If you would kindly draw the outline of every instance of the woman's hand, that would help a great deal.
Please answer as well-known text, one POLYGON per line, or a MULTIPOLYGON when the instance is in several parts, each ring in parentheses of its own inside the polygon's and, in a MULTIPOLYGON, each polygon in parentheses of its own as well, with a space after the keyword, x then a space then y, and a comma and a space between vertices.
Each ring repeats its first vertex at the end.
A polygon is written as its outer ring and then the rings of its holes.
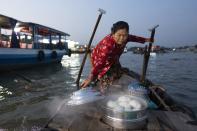
POLYGON ((91 83, 91 79, 87 79, 85 80, 84 80, 80 86, 81 88, 85 88, 91 83))
POLYGON ((154 41, 154 39, 148 38, 147 37, 146 42, 150 42, 153 43, 154 41))

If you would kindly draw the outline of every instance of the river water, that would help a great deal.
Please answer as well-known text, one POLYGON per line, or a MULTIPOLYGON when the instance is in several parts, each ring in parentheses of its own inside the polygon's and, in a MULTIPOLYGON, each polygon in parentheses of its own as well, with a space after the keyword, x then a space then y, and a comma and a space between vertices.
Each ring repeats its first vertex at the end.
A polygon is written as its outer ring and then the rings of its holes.
MULTIPOLYGON (((75 82, 78 74, 83 55, 76 54, 72 54, 72 57, 64 56, 61 63, 57 64, 50 65, 8 72, 2 73, 0 75, 0 130, 11 130, 28 131, 30 130, 35 131, 41 129, 45 125, 48 120, 55 112, 58 107, 60 102, 65 99, 68 98, 71 93, 76 90, 75 82)), ((173 98, 182 103, 192 108, 195 113, 197 114, 197 54, 190 52, 174 53, 158 54, 154 56, 151 56, 148 67, 147 76, 150 80, 157 84, 164 86, 167 91, 173 98)), ((122 55, 120 59, 121 64, 126 67, 136 72, 141 73, 142 68, 143 56, 141 55, 134 54, 131 52, 127 52, 122 55)), ((88 74, 90 70, 90 64, 89 60, 87 60, 81 79, 84 80, 88 74)))

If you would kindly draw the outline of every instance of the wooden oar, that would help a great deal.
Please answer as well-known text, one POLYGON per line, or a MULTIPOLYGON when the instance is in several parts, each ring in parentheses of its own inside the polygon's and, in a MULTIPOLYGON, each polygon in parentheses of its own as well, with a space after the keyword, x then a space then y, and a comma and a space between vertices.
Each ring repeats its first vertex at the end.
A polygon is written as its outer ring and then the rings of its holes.
MULTIPOLYGON (((154 41, 150 42, 148 48, 148 52, 147 50, 147 46, 145 47, 144 54, 144 59, 143 64, 142 75, 140 80, 143 84, 145 81, 146 73, 148 65, 148 63, 149 59, 152 46, 153 42, 154 41)), ((150 28, 151 34, 151 38, 150 36, 151 40, 154 40, 155 30, 158 26, 159 28, 159 25, 156 25, 156 26, 151 29, 150 28)))
POLYGON ((79 90, 79 83, 82 71, 83 71, 83 69, 87 56, 89 52, 92 41, 94 37, 96 31, 99 23, 102 16, 102 15, 106 13, 103 9, 101 9, 97 10, 101 13, 99 15, 97 21, 92 34, 88 44, 88 46, 85 53, 81 66, 79 72, 76 83, 79 90))
MULTIPOLYGON (((147 85, 146 82, 146 73, 148 65, 150 54, 153 42, 154 41, 150 42, 148 48, 148 52, 147 50, 147 46, 145 47, 144 54, 144 58, 143 65, 142 74, 140 80, 140 81, 143 85, 147 85)), ((155 95, 155 96, 160 102, 166 110, 170 111, 171 110, 170 108, 162 99, 155 91, 152 87, 149 87, 149 88, 153 95, 155 95)), ((151 40, 154 40, 155 31, 158 26, 159 28, 159 25, 156 25, 156 26, 151 29, 150 28, 151 34, 151 40)))

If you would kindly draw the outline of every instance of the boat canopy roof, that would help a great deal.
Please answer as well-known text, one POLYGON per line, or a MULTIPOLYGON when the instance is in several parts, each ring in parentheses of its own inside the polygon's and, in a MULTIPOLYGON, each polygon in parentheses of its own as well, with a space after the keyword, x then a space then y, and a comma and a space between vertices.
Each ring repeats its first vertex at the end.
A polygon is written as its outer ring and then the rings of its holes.
POLYGON ((52 28, 42 25, 30 22, 27 22, 29 23, 25 23, 34 27, 37 27, 38 28, 38 32, 42 35, 46 35, 51 34, 53 35, 58 34, 66 36, 70 36, 71 35, 66 33, 52 28))
POLYGON ((14 22, 15 23, 19 21, 15 19, 10 17, 6 16, 0 14, 0 27, 2 27, 6 29, 11 29, 14 22))
POLYGON ((27 32, 32 32, 29 29, 29 27, 34 27, 38 29, 38 33, 41 35, 50 35, 48 34, 57 35, 70 36, 70 35, 66 33, 52 28, 42 25, 36 23, 28 22, 23 22, 13 18, 3 15, 0 14, 0 27, 7 29, 10 29, 14 27, 22 27, 20 31, 27 32))

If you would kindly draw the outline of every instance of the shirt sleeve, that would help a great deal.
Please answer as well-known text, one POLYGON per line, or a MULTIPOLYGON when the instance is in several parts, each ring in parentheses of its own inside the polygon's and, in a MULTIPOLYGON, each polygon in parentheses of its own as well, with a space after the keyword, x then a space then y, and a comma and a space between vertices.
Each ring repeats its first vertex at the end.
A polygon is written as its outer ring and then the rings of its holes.
POLYGON ((142 43, 142 44, 146 42, 146 38, 133 35, 129 35, 128 38, 128 42, 135 42, 142 43))
POLYGON ((89 75, 89 79, 93 80, 96 79, 99 73, 99 71, 100 73, 102 69, 104 69, 107 63, 106 63, 109 56, 112 51, 114 46, 112 45, 114 44, 109 41, 103 41, 106 42, 110 42, 108 43, 103 43, 102 46, 98 47, 100 49, 95 50, 99 52, 93 54, 95 55, 91 56, 94 57, 93 65, 94 65, 91 70, 91 74, 89 75))

